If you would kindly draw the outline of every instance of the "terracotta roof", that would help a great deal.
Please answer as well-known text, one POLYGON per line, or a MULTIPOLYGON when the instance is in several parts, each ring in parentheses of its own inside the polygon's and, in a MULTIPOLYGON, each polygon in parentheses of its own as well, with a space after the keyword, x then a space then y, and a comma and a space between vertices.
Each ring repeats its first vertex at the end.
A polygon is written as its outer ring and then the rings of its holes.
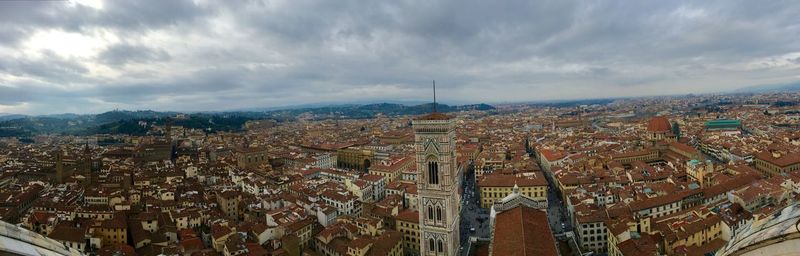
POLYGON ((133 247, 129 245, 123 244, 115 244, 106 246, 97 251, 97 256, 133 256, 137 255, 133 247))
POLYGON ((642 200, 632 202, 629 206, 632 210, 636 210, 637 211, 665 205, 673 203, 679 202, 688 194, 693 192, 691 191, 686 190, 676 193, 668 194, 666 195, 649 198, 642 200))
POLYGON ((71 222, 64 221, 58 224, 48 236, 50 238, 55 239, 60 241, 79 242, 77 243, 85 242, 85 237, 87 229, 86 226, 76 227, 76 225, 71 222))
POLYGON ((666 117, 662 116, 656 116, 651 119, 648 123, 647 130, 651 132, 670 132, 672 128, 670 123, 668 119, 666 117))
POLYGON ((432 112, 432 113, 416 118, 416 120, 449 120, 450 118, 450 116, 440 113, 436 112, 432 112))
POLYGON ((233 233, 233 230, 232 230, 226 226, 216 224, 211 227, 212 235, 214 239, 217 239, 229 234, 233 233))
POLYGON ((629 239, 618 244, 617 246, 620 251, 623 255, 641 256, 650 255, 658 255, 656 243, 653 240, 652 236, 646 233, 642 233, 640 239, 629 239))
POLYGON ((761 160, 771 163, 780 167, 785 167, 800 163, 800 153, 781 154, 780 157, 776 158, 773 156, 772 152, 767 151, 763 151, 756 154, 755 157, 761 160))
POLYGON ((403 240, 403 233, 397 231, 391 230, 387 230, 376 239, 371 250, 370 251, 370 255, 389 255, 393 249, 399 247, 403 240))
POLYGON ((397 220, 413 223, 419 223, 419 212, 408 209, 407 209, 398 213, 396 217, 397 220))
POLYGON ((554 161, 565 158, 567 155, 566 153, 562 151, 546 150, 541 150, 541 154, 545 157, 547 161, 554 161))
POLYGON ((492 239, 492 255, 507 255, 511 256, 520 255, 558 255, 555 240, 551 232, 548 222, 546 213, 542 210, 521 206, 498 214, 495 221, 495 233, 492 239))
POLYGON ((684 151, 684 152, 693 154, 698 153, 697 149, 696 149, 693 147, 683 143, 677 142, 673 142, 669 145, 679 150, 684 151))

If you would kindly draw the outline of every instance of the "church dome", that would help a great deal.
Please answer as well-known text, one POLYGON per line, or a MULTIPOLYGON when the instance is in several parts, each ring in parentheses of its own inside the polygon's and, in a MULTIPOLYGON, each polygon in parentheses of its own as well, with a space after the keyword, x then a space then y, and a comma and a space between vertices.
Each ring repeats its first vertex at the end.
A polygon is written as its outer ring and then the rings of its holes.
POLYGON ((648 123, 647 130, 650 132, 670 132, 672 128, 672 127, 669 121, 666 117, 662 116, 656 116, 651 119, 648 123))

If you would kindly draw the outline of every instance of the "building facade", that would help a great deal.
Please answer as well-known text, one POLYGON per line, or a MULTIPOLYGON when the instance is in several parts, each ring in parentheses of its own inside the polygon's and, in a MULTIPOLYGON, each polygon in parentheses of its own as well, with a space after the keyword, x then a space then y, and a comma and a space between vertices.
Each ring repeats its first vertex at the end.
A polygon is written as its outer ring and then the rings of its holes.
POLYGON ((435 112, 412 121, 415 137, 415 147, 416 155, 419 203, 419 223, 421 235, 420 247, 421 255, 457 255, 459 246, 459 233, 458 229, 459 221, 460 199, 459 190, 460 182, 458 170, 456 165, 455 142, 456 138, 454 122, 448 116, 435 112))
POLYGON ((495 202, 500 200, 513 193, 514 188, 517 186, 521 194, 538 201, 547 202, 547 198, 548 184, 542 173, 538 175, 532 175, 532 177, 516 177, 512 175, 497 174, 487 175, 478 182, 480 200, 482 208, 490 208, 495 202))

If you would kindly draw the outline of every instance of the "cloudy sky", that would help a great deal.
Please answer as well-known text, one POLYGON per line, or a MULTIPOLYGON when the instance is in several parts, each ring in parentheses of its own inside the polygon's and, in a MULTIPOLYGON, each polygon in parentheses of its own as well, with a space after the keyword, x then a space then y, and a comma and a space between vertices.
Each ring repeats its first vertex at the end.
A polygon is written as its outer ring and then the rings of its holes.
POLYGON ((504 1, 463 0, 443 1, 313 1, 297 0, 275 1, 162 1, 95 1, 0 1, 0 112, 30 114, 71 113, 97 113, 117 108, 189 111, 217 110, 326 103, 429 100, 431 79, 437 79, 438 96, 444 103, 513 102, 520 101, 715 92, 728 91, 747 86, 800 82, 800 5, 795 1, 504 1))

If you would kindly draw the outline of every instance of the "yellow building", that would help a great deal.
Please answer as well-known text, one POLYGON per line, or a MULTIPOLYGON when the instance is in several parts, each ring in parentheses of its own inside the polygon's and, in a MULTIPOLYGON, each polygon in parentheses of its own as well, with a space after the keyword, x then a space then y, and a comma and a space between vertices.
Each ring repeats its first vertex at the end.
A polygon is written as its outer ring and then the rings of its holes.
POLYGON ((696 252, 700 254, 712 252, 723 246, 725 242, 722 238, 722 219, 716 214, 705 209, 691 210, 654 219, 644 218, 634 222, 633 217, 623 218, 607 222, 608 244, 608 254, 612 256, 628 255, 636 252, 651 245, 658 244, 658 252, 662 255, 682 255, 687 252, 696 252))
POLYGON ((624 165, 629 165, 633 162, 638 161, 647 162, 651 162, 655 161, 659 159, 659 152, 654 149, 647 149, 645 150, 637 151, 633 151, 622 153, 612 155, 612 159, 617 162, 624 165))
POLYGON ((398 179, 401 175, 401 173, 405 172, 411 167, 414 162, 413 157, 409 156, 400 158, 387 160, 372 165, 369 169, 370 174, 382 176, 386 178, 386 182, 389 183, 394 181, 398 179))
POLYGON ((690 160, 687 165, 687 168, 686 172, 688 177, 698 183, 701 187, 705 187, 710 185, 711 177, 713 172, 715 168, 713 164, 709 161, 705 162, 706 163, 696 160, 690 160))
POLYGON ((688 249, 700 247, 710 243, 725 244, 721 242, 722 227, 721 218, 717 215, 711 212, 704 213, 697 211, 693 211, 688 213, 672 217, 653 220, 656 226, 665 226, 671 229, 663 230, 654 229, 653 232, 660 232, 666 246, 665 254, 670 255, 677 253, 676 249, 681 248, 688 248, 688 249), (658 223, 665 223, 669 225, 658 225, 658 223))
POLYGON ((337 150, 337 166, 340 168, 345 168, 361 170, 369 170, 371 164, 374 159, 374 151, 368 149, 364 149, 355 147, 346 148, 337 150))
POLYGON ((419 212, 410 210, 405 210, 397 214, 395 224, 395 229, 403 234, 403 250, 405 253, 405 255, 419 255, 420 251, 420 231, 418 223, 419 221, 419 212))
POLYGON ((229 236, 235 233, 235 230, 223 225, 218 224, 214 224, 211 228, 212 247, 215 251, 220 252, 224 251, 225 243, 229 236))
POLYGON ((127 224, 125 216, 120 214, 116 214, 112 219, 104 220, 96 223, 100 225, 94 226, 95 236, 100 238, 102 241, 102 245, 105 246, 117 244, 127 244, 127 224))
POLYGON ((527 176, 517 177, 513 175, 497 174, 485 175, 478 183, 480 194, 481 207, 485 208, 489 208, 497 201, 512 193, 515 185, 519 187, 520 193, 537 201, 547 201, 548 184, 542 172, 534 172, 527 176))
POLYGON ((769 151, 765 151, 758 153, 754 156, 754 167, 764 175, 770 177, 774 175, 786 173, 797 170, 800 170, 800 153, 791 153, 780 150, 773 150, 769 151))
MULTIPOLYGON (((607 253, 611 256, 620 256, 627 255, 620 248, 620 244, 624 242, 635 245, 642 246, 642 248, 649 248, 654 250, 655 242, 651 240, 649 234, 651 230, 650 226, 651 222, 651 218, 647 217, 636 220, 631 216, 626 216, 604 222, 603 229, 606 231, 602 233, 607 235, 607 253), (640 238, 642 235, 646 235, 646 239, 642 240, 637 239, 637 234, 640 238), (632 238, 638 241, 631 241, 632 238)), ((579 225, 578 233, 582 234, 587 232, 579 228, 585 227, 585 223, 584 225, 579 225)), ((600 239, 603 237, 594 236, 594 238, 600 239)), ((601 233, 599 232, 591 232, 594 233, 601 233)), ((630 253, 627 249, 626 252, 630 253)), ((585 234, 583 237, 587 237, 585 234)))
POLYGON ((239 219, 240 213, 240 208, 238 207, 240 198, 240 192, 234 191, 225 191, 217 194, 216 199, 217 197, 217 202, 220 208, 227 217, 230 217, 235 219, 239 219))
POLYGON ((372 247, 372 240, 367 238, 356 238, 349 242, 347 248, 347 256, 366 256, 369 251, 372 247))
POLYGON ((286 231, 287 234, 293 234, 299 238, 299 244, 302 249, 306 249, 309 245, 309 241, 313 238, 312 236, 314 227, 318 223, 312 218, 306 218, 306 219, 299 221, 293 223, 287 226, 286 231))
POLYGON ((369 255, 401 256, 404 256, 404 235, 399 232, 394 231, 390 230, 385 230, 381 235, 376 238, 369 255))

